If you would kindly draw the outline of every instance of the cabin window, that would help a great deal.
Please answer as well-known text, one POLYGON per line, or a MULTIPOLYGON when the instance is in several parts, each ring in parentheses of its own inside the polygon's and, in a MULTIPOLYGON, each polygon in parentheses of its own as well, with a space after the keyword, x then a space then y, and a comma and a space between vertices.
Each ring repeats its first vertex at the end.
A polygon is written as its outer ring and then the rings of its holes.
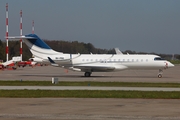
POLYGON ((166 60, 160 57, 155 57, 154 60, 157 61, 162 60, 166 60))

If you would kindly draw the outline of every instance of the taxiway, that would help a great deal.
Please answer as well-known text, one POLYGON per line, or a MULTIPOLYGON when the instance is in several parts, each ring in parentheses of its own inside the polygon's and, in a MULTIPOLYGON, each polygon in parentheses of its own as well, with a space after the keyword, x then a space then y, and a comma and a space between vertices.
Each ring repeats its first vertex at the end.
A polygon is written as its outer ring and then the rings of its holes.
POLYGON ((116 72, 93 72, 91 77, 84 77, 84 73, 82 72, 76 72, 64 69, 64 68, 49 66, 41 66, 43 67, 37 66, 33 68, 31 67, 25 67, 23 68, 21 67, 16 70, 8 70, 0 71, 0 80, 33 80, 39 81, 37 80, 44 81, 51 81, 52 79, 52 77, 56 77, 60 80, 58 81, 97 81, 110 82, 114 81, 119 82, 150 82, 169 83, 167 82, 174 83, 180 83, 180 65, 176 65, 175 67, 165 70, 162 78, 158 78, 157 75, 158 74, 158 70, 128 70, 116 72))
MULTIPOLYGON (((138 120, 165 120, 169 119, 178 120, 180 119, 180 99, 132 99, 96 98, 0 98, 0 118, 6 120, 17 120, 21 119, 32 120, 45 120, 43 119, 52 120, 60 119, 65 120, 90 120, 94 119, 103 120, 131 120, 129 119, 138 120)), ((107 82, 111 81, 122 82, 136 82, 171 83, 180 83, 180 65, 179 65, 172 68, 164 71, 163 78, 157 78, 158 70, 150 70, 146 71, 142 70, 130 70, 118 72, 108 73, 103 72, 101 73, 93 73, 91 77, 84 77, 82 72, 78 72, 68 71, 62 68, 48 66, 44 67, 38 67, 30 68, 32 67, 19 68, 16 70, 8 70, 0 71, 0 80, 16 80, 31 81, 42 80, 51 81, 52 77, 56 77, 61 81, 100 81, 107 82)), ((16 87, 19 87, 19 89, 27 89, 27 86, 21 86, 22 88, 18 86, 0 86, 1 91, 8 88, 3 87, 10 87, 7 89, 17 89, 16 87)), ((91 86, 88 86, 84 88, 75 88, 78 89, 95 89, 91 86)), ((131 90, 131 88, 125 87, 119 87, 118 89, 122 88, 126 90, 131 90)), ((55 89, 62 89, 62 86, 56 86, 59 88, 52 88, 55 89)), ((33 86, 33 89, 39 89, 38 86, 33 86)), ((153 88, 142 88, 147 90, 149 89, 152 91, 153 88)), ((172 88, 177 90, 178 92, 180 88, 172 88)), ((156 88, 159 90, 165 89, 163 88, 156 88)), ((104 88, 100 87, 104 89, 109 89, 108 87, 104 88)), ((170 91, 175 91, 170 88, 169 87, 170 91)), ((114 89, 117 87, 114 87, 110 89, 114 89)), ((136 88, 140 90, 141 88, 136 88)), ((68 88, 71 89, 72 87, 68 88)))

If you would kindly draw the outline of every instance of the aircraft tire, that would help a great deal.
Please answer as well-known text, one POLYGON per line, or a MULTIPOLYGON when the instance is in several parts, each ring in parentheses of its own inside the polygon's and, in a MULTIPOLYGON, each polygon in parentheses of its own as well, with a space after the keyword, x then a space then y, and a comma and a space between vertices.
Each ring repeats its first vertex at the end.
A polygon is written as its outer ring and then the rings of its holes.
POLYGON ((162 74, 158 74, 158 78, 162 78, 162 74))
POLYGON ((86 77, 90 77, 91 76, 91 72, 85 72, 84 75, 86 77))

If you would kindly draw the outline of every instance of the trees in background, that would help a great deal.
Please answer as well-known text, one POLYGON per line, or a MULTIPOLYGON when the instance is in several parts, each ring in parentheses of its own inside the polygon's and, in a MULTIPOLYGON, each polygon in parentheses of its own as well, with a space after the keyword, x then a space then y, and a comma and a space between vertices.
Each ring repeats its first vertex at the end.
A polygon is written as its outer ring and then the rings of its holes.
POLYGON ((5 51, 4 42, 3 43, 0 39, 0 60, 3 60, 5 59, 5 51), (4 58, 4 59, 3 59, 3 58, 4 58))
MULTIPOLYGON (((20 42, 18 41, 9 41, 8 45, 9 49, 8 52, 9 50, 8 54, 9 52, 9 60, 13 58, 12 57, 16 56, 20 56, 20 42)), ((6 41, 1 41, 0 39, 0 60, 6 61, 6 41)), ((27 46, 23 43, 23 60, 28 60, 31 56, 32 58, 32 55, 30 51, 27 46)))

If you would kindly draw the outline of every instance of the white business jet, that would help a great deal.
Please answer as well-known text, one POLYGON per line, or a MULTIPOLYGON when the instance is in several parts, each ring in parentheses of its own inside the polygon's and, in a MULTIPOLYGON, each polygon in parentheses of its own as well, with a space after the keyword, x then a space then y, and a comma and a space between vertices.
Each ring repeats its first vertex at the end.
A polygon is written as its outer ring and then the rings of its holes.
POLYGON ((161 58, 160 56, 154 55, 133 55, 126 54, 128 55, 110 54, 70 54, 59 52, 53 50, 42 40, 36 35, 34 34, 30 34, 28 35, 16 37, 9 37, 9 39, 23 39, 25 43, 29 48, 35 58, 43 62, 50 62, 52 66, 61 67, 75 71, 79 71, 84 72, 84 76, 88 77, 91 76, 92 72, 111 72, 124 70, 129 69, 144 69, 142 70, 151 69, 157 69, 159 70, 158 77, 161 78, 163 70, 174 66, 173 64, 166 60, 161 58))

